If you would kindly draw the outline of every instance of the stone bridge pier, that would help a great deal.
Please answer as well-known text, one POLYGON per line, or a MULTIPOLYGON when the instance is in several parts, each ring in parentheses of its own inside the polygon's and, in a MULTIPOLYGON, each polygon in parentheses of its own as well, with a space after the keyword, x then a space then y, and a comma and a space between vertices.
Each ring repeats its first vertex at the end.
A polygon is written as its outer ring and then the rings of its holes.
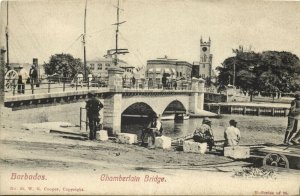
POLYGON ((201 110, 203 110, 204 100, 204 80, 195 78, 192 79, 192 90, 174 90, 176 91, 158 89, 154 90, 123 89, 122 80, 123 69, 117 68, 111 68, 108 70, 109 80, 108 84, 109 92, 105 95, 104 100, 103 127, 109 131, 113 135, 117 134, 121 132, 121 121, 122 113, 131 105, 140 103, 148 106, 158 115, 162 115, 166 108, 170 103, 176 102, 180 102, 184 110, 192 113, 196 113, 201 110))

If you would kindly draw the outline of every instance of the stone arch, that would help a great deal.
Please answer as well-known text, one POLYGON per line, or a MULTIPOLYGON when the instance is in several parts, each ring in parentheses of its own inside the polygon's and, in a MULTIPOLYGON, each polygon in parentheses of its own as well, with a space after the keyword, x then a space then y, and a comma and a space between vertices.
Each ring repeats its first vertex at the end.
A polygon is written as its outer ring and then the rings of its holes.
POLYGON ((161 115, 168 106, 168 105, 174 101, 178 101, 183 105, 186 110, 189 110, 189 96, 185 95, 187 94, 179 95, 175 95, 177 94, 173 95, 170 95, 160 96, 159 99, 155 96, 143 96, 139 95, 132 97, 123 97, 122 102, 122 106, 121 113, 123 113, 127 108, 136 103, 141 103, 141 102, 148 105, 148 106, 152 108, 152 109, 157 115, 161 115))
POLYGON ((162 114, 165 113, 163 114, 170 113, 184 113, 189 109, 187 108, 186 108, 182 102, 178 100, 174 100, 172 101, 167 105, 162 113, 162 114))
POLYGON ((152 109, 153 108, 146 103, 142 102, 137 102, 132 104, 122 111, 122 116, 123 114, 129 116, 135 115, 144 116, 142 117, 153 115, 155 113, 157 113, 152 109))

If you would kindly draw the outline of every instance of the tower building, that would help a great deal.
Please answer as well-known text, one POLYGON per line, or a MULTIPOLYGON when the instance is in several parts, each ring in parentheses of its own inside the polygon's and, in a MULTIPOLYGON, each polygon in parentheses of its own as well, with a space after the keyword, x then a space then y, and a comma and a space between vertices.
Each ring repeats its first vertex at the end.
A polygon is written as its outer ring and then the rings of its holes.
POLYGON ((200 61, 198 62, 194 62, 193 65, 193 77, 201 78, 205 79, 210 78, 212 78, 213 73, 212 68, 212 60, 213 56, 210 51, 211 47, 211 41, 210 36, 208 41, 203 41, 202 37, 201 36, 200 43, 200 61))

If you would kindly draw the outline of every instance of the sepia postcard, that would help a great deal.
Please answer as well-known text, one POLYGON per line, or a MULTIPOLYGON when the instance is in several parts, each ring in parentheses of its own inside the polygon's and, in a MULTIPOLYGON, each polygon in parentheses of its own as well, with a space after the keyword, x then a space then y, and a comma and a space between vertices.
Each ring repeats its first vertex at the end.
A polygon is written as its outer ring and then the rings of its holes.
POLYGON ((7 0, 1 0, 0 31, 0 195, 252 195, 277 196, 300 195, 300 1, 225 0, 7 0))

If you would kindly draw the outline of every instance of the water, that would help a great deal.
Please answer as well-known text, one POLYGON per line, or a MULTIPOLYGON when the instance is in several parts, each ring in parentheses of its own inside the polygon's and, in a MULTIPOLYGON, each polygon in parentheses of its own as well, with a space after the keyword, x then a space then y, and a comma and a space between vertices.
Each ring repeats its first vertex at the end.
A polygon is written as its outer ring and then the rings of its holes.
MULTIPOLYGON (((162 125, 164 130, 164 135, 172 138, 176 138, 188 135, 194 132, 194 131, 197 127, 201 125, 202 121, 201 117, 196 119, 190 119, 182 121, 178 121, 178 122, 171 120, 162 121, 162 125)), ((137 134, 139 137, 142 129, 147 127, 149 120, 144 118, 136 118, 122 117, 122 124, 121 128, 122 132, 132 133, 137 134)))
MULTIPOLYGON (((237 126, 240 130, 242 135, 241 144, 252 144, 273 143, 277 144, 282 143, 287 122, 287 118, 281 117, 252 116, 242 115, 223 115, 222 118, 211 118, 212 124, 212 128, 215 140, 224 140, 224 131, 229 125, 229 120, 234 119, 238 122, 237 126)), ((196 128, 202 124, 202 118, 192 118, 192 119, 181 121, 183 122, 175 122, 172 120, 166 121, 162 121, 162 125, 164 130, 164 135, 173 138, 177 138, 185 136, 193 133, 196 128)), ((136 134, 140 137, 142 129, 147 127, 149 121, 144 118, 134 118, 122 117, 122 123, 121 128, 122 132, 132 133, 136 134)))

